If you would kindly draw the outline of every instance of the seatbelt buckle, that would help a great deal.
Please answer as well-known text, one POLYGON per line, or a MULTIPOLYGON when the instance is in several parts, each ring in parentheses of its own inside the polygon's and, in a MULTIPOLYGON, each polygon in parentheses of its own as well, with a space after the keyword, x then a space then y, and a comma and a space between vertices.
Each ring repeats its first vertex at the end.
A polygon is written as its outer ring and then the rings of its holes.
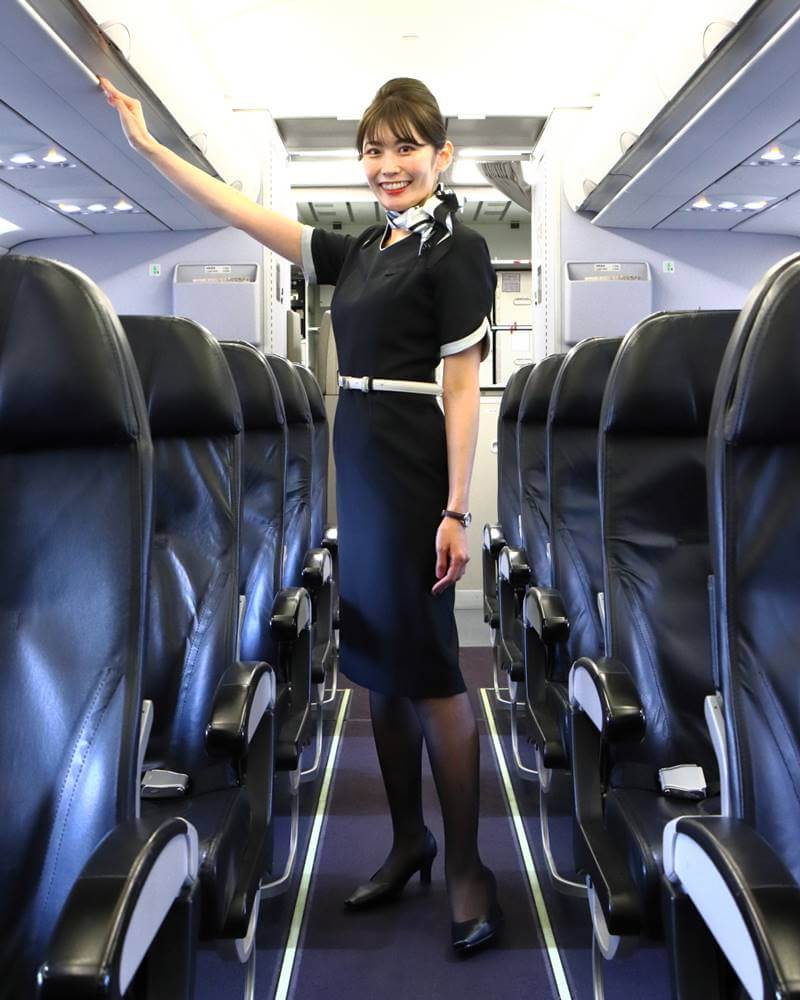
POLYGON ((361 383, 360 388, 362 392, 367 393, 371 391, 372 387, 372 377, 368 376, 364 376, 357 379, 361 383))
POLYGON ((188 775, 163 769, 151 769, 145 773, 141 783, 141 797, 150 799, 159 798, 170 798, 183 797, 187 793, 189 782, 188 775))
POLYGON ((660 788, 664 795, 672 797, 694 800, 700 800, 705 799, 708 793, 707 783, 702 766, 693 764, 687 764, 661 768, 658 773, 660 788))

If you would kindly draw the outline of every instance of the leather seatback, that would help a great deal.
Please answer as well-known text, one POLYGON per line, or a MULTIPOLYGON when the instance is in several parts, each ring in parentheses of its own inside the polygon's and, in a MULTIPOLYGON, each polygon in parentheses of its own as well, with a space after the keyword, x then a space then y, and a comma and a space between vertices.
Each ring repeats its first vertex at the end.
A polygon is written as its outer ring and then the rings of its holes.
POLYGON ((240 527, 239 592, 246 597, 245 615, 241 624, 240 655, 241 660, 263 660, 275 666, 276 650, 270 634, 270 617, 275 596, 280 589, 284 538, 283 515, 286 468, 286 426, 281 395, 271 369, 263 355, 250 345, 242 343, 222 343, 222 349, 237 387, 244 421, 242 456, 242 511, 240 527))
POLYGON ((284 550, 282 587, 302 586, 302 571, 306 554, 311 547, 311 496, 313 449, 313 423, 307 396, 301 379, 291 361, 277 355, 267 355, 267 361, 274 375, 282 397, 287 429, 287 456, 284 519, 284 550))
POLYGON ((133 817, 137 787, 136 764, 152 484, 151 450, 145 410, 135 367, 117 318, 104 295, 76 270, 50 261, 9 254, 0 259, 0 547, 0 759, 3 765, 0 780, 0 994, 24 1000, 35 996, 35 972, 72 884, 101 840, 119 823, 133 817))
POLYGON ((328 468, 330 445, 329 427, 324 400, 320 387, 310 369, 295 362, 294 367, 302 382, 307 396, 313 427, 311 493, 311 547, 321 546, 328 517, 327 505, 328 493, 328 468))
POLYGON ((518 413, 517 452, 522 528, 521 548, 525 551, 534 583, 539 586, 551 586, 549 546, 549 508, 547 484, 547 464, 546 431, 548 410, 553 386, 565 356, 561 353, 547 356, 532 369, 524 388, 518 413))
POLYGON ((794 255, 772 268, 754 290, 741 313, 721 372, 711 420, 709 459, 709 488, 713 530, 713 559, 721 688, 724 699, 734 812, 764 835, 800 883, 800 669, 797 662, 800 643, 800 347, 797 332, 800 309, 800 255, 794 255))
POLYGON ((611 367, 621 343, 621 338, 592 338, 579 343, 566 356, 556 379, 551 396, 547 429, 547 460, 550 515, 551 563, 553 585, 562 594, 570 625, 567 642, 559 647, 560 659, 557 679, 566 680, 571 664, 581 656, 597 657, 604 654, 603 628, 596 596, 603 588, 602 549, 598 476, 598 429, 604 391, 611 367))
POLYGON ((155 466, 155 499, 144 695, 154 703, 154 723, 148 747, 147 764, 189 774, 198 783, 202 769, 210 764, 203 739, 220 677, 236 658, 236 627, 238 612, 238 533, 240 498, 240 458, 242 418, 237 392, 219 343, 202 327, 188 319, 151 316, 121 316, 141 378, 150 420, 155 466))
POLYGON ((607 652, 623 661, 637 686, 646 717, 645 742, 631 751, 636 760, 659 767, 687 763, 700 764, 708 775, 716 775, 716 763, 704 723, 703 700, 713 689, 707 580, 710 570, 705 458, 708 421, 716 378, 737 313, 731 311, 661 313, 646 318, 624 338, 608 379, 600 423, 600 492, 604 555, 607 652))
POLYGON ((519 528, 520 502, 517 442, 517 423, 520 403, 525 385, 534 365, 528 364, 513 372, 509 378, 502 396, 497 419, 497 472, 498 479, 497 508, 498 520, 507 544, 515 548, 520 548, 522 543, 519 528))

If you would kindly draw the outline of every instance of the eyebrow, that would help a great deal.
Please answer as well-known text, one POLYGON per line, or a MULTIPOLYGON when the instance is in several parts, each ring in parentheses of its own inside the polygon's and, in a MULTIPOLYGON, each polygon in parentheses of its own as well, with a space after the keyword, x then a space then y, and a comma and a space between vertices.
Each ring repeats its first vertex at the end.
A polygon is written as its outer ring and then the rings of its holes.
MULTIPOLYGON (((394 145, 399 145, 410 144, 419 146, 423 144, 414 139, 401 138, 394 141, 394 145)), ((365 141, 365 146, 380 146, 387 145, 377 140, 372 139, 365 141)))

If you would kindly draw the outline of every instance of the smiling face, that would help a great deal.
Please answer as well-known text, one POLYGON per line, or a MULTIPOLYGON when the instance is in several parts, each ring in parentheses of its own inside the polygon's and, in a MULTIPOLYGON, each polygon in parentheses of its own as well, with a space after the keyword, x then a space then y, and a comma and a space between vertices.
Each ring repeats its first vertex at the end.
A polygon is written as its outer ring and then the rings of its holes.
POLYGON ((453 148, 451 141, 446 141, 442 150, 437 151, 432 145, 421 140, 417 134, 400 138, 384 128, 374 139, 365 141, 361 152, 366 178, 371 189, 384 209, 402 212, 411 207, 424 203, 435 190, 439 175, 452 162, 453 148))

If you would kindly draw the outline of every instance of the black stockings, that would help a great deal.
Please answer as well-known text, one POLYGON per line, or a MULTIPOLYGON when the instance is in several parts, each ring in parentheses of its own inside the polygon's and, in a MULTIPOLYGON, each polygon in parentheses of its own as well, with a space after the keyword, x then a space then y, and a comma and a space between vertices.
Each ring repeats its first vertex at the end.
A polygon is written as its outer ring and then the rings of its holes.
POLYGON ((445 868, 452 918, 458 922, 474 918, 484 912, 486 903, 486 885, 477 846, 479 803, 479 746, 476 722, 468 694, 464 693, 450 697, 413 700, 369 692, 373 730, 393 825, 394 841, 392 850, 381 871, 381 877, 386 877, 420 851, 425 840, 421 798, 421 749, 424 736, 441 806, 445 832, 445 868))

